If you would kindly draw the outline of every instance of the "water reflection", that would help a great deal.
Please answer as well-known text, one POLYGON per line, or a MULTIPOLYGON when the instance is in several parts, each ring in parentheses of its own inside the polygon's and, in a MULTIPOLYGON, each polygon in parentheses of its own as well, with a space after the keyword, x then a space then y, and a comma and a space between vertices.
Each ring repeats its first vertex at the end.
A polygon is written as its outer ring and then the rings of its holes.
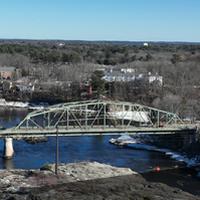
POLYGON ((13 160, 14 159, 10 159, 6 160, 8 159, 3 159, 3 168, 8 170, 15 169, 15 168, 13 160))

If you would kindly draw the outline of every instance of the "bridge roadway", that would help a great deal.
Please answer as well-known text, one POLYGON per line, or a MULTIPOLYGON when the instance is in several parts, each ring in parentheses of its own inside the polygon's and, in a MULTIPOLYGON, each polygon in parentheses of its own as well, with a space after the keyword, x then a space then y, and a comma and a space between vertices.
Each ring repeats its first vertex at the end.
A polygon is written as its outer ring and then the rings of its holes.
POLYGON ((72 127, 67 129, 67 127, 50 127, 43 129, 39 129, 34 127, 32 128, 21 127, 20 129, 14 129, 14 128, 2 130, 0 132, 0 137, 13 137, 11 138, 20 137, 25 137, 54 136, 58 133, 59 136, 80 136, 87 135, 85 136, 106 135, 118 135, 122 133, 127 133, 131 135, 138 134, 171 134, 187 132, 192 132, 196 131, 196 126, 194 125, 181 125, 183 126, 179 126, 157 127, 127 127, 129 128, 123 127, 115 128, 107 126, 108 127, 100 127, 96 126, 92 128, 85 129, 75 128, 72 127))

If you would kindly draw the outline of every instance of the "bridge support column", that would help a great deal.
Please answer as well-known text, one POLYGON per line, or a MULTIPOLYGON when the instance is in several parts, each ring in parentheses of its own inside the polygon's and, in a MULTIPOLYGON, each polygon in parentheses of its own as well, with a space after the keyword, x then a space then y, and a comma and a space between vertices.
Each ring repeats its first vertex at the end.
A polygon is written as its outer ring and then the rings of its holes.
POLYGON ((11 138, 4 138, 4 156, 3 154, 4 159, 12 159, 12 158, 14 154, 13 143, 13 139, 11 138))

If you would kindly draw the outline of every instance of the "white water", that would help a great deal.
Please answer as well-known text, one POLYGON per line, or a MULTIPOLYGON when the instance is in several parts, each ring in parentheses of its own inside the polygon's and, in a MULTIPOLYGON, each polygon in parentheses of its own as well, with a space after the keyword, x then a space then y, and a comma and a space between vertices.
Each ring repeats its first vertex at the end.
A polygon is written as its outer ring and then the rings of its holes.
POLYGON ((129 147, 138 148, 150 151, 155 151, 165 153, 165 155, 170 157, 172 159, 176 160, 180 162, 184 162, 187 166, 187 167, 191 167, 196 165, 198 164, 198 160, 195 158, 191 158, 191 159, 186 156, 187 155, 182 155, 182 154, 178 152, 172 151, 168 149, 157 148, 157 147, 145 144, 140 143, 136 144, 133 145, 131 144, 126 145, 129 147))
MULTIPOLYGON (((158 148, 155 146, 142 143, 137 139, 135 143, 131 143, 133 142, 131 141, 135 139, 133 138, 130 139, 130 143, 128 143, 127 138, 127 136, 123 138, 126 140, 126 146, 129 147, 136 149, 139 149, 151 151, 155 151, 163 153, 167 156, 171 158, 172 159, 177 160, 177 161, 185 163, 187 166, 188 167, 197 166, 195 165, 199 164, 199 160, 196 158, 189 158, 185 155, 182 154, 178 152, 173 151, 169 149, 162 148, 158 148)), ((121 137, 117 138, 120 139, 122 142, 123 137, 122 135, 121 137)), ((129 135, 128 137, 130 137, 129 135)))

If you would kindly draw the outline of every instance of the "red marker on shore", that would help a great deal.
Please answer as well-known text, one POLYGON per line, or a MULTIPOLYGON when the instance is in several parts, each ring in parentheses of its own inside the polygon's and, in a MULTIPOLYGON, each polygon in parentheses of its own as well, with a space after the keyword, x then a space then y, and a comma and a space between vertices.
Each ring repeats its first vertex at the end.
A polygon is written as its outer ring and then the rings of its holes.
POLYGON ((161 170, 159 166, 157 166, 156 168, 155 166, 155 171, 157 172, 161 172, 159 171, 161 170))

